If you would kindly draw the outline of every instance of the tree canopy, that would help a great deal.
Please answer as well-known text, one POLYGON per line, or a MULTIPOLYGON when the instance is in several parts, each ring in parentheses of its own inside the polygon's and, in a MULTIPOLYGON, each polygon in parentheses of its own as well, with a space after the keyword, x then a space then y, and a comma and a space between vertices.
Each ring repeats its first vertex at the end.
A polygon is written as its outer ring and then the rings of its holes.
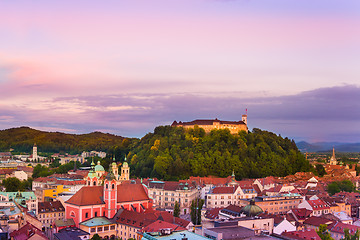
POLYGON ((297 149, 294 141, 278 136, 273 133, 256 129, 248 133, 241 131, 237 134, 230 134, 229 129, 217 130, 213 130, 207 135, 203 129, 196 126, 192 129, 185 129, 180 127, 162 126, 155 128, 154 133, 150 133, 146 135, 130 149, 127 158, 131 159, 130 164, 132 171, 132 175, 140 177, 155 177, 166 180, 175 180, 187 178, 190 176, 202 176, 213 175, 221 177, 228 177, 234 169, 237 178, 254 178, 270 176, 286 176, 301 171, 313 171, 313 169, 302 153, 297 149))
POLYGON ((330 195, 332 195, 341 191, 351 192, 355 191, 355 187, 353 183, 349 180, 344 180, 342 181, 336 181, 332 182, 327 186, 327 190, 330 195))

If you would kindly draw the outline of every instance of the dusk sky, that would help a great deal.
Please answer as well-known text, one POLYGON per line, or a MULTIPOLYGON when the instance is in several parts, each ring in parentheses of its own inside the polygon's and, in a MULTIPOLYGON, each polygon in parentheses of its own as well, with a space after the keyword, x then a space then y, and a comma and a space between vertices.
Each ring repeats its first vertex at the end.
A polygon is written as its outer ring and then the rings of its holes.
POLYGON ((36 129, 72 133, 107 132, 128 137, 142 137, 159 125, 168 125, 175 121, 188 121, 199 119, 241 120, 241 115, 248 109, 248 129, 257 128, 271 131, 296 140, 317 141, 360 142, 360 0, 181 0, 51 1, 46 0, 28 1, 0 1, 0 129, 23 126, 28 126, 36 129))

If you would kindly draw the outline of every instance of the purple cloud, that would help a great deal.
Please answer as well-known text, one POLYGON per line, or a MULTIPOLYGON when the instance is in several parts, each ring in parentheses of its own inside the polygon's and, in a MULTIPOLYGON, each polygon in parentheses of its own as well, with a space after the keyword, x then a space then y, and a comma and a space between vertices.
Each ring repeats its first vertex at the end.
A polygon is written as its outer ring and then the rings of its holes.
POLYGON ((248 121, 250 130, 255 127, 268 130, 297 140, 324 141, 341 141, 354 142, 360 140, 360 88, 351 84, 339 87, 317 89, 290 96, 270 97, 245 97, 245 93, 207 94, 188 93, 180 94, 125 94, 90 96, 55 98, 42 108, 34 110, 29 107, 12 109, 1 107, 0 126, 9 126, 9 121, 12 121, 13 127, 23 125, 53 129, 67 129, 71 132, 87 132, 99 130, 124 136, 141 137, 158 125, 171 124, 173 120, 182 121, 189 121, 201 118, 216 118, 230 120, 240 120, 243 113, 248 109, 248 121), (33 115, 40 115, 40 118, 33 115))

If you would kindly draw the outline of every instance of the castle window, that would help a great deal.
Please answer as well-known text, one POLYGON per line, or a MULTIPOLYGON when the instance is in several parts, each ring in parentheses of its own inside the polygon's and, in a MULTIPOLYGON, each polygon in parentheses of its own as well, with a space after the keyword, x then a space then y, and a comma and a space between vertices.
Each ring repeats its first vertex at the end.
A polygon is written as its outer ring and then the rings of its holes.
POLYGON ((115 187, 114 183, 113 185, 112 183, 112 189, 116 188, 115 187))

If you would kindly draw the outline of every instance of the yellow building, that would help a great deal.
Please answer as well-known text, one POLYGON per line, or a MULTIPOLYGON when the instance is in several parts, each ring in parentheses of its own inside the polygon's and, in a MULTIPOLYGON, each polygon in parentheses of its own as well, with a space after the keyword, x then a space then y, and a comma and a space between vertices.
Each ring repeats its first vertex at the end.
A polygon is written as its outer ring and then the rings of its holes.
POLYGON ((42 202, 46 200, 44 199, 55 199, 59 196, 58 195, 64 192, 68 192, 71 190, 68 188, 64 187, 64 185, 51 185, 51 187, 49 188, 36 188, 35 193, 36 197, 37 197, 39 202, 42 202))

